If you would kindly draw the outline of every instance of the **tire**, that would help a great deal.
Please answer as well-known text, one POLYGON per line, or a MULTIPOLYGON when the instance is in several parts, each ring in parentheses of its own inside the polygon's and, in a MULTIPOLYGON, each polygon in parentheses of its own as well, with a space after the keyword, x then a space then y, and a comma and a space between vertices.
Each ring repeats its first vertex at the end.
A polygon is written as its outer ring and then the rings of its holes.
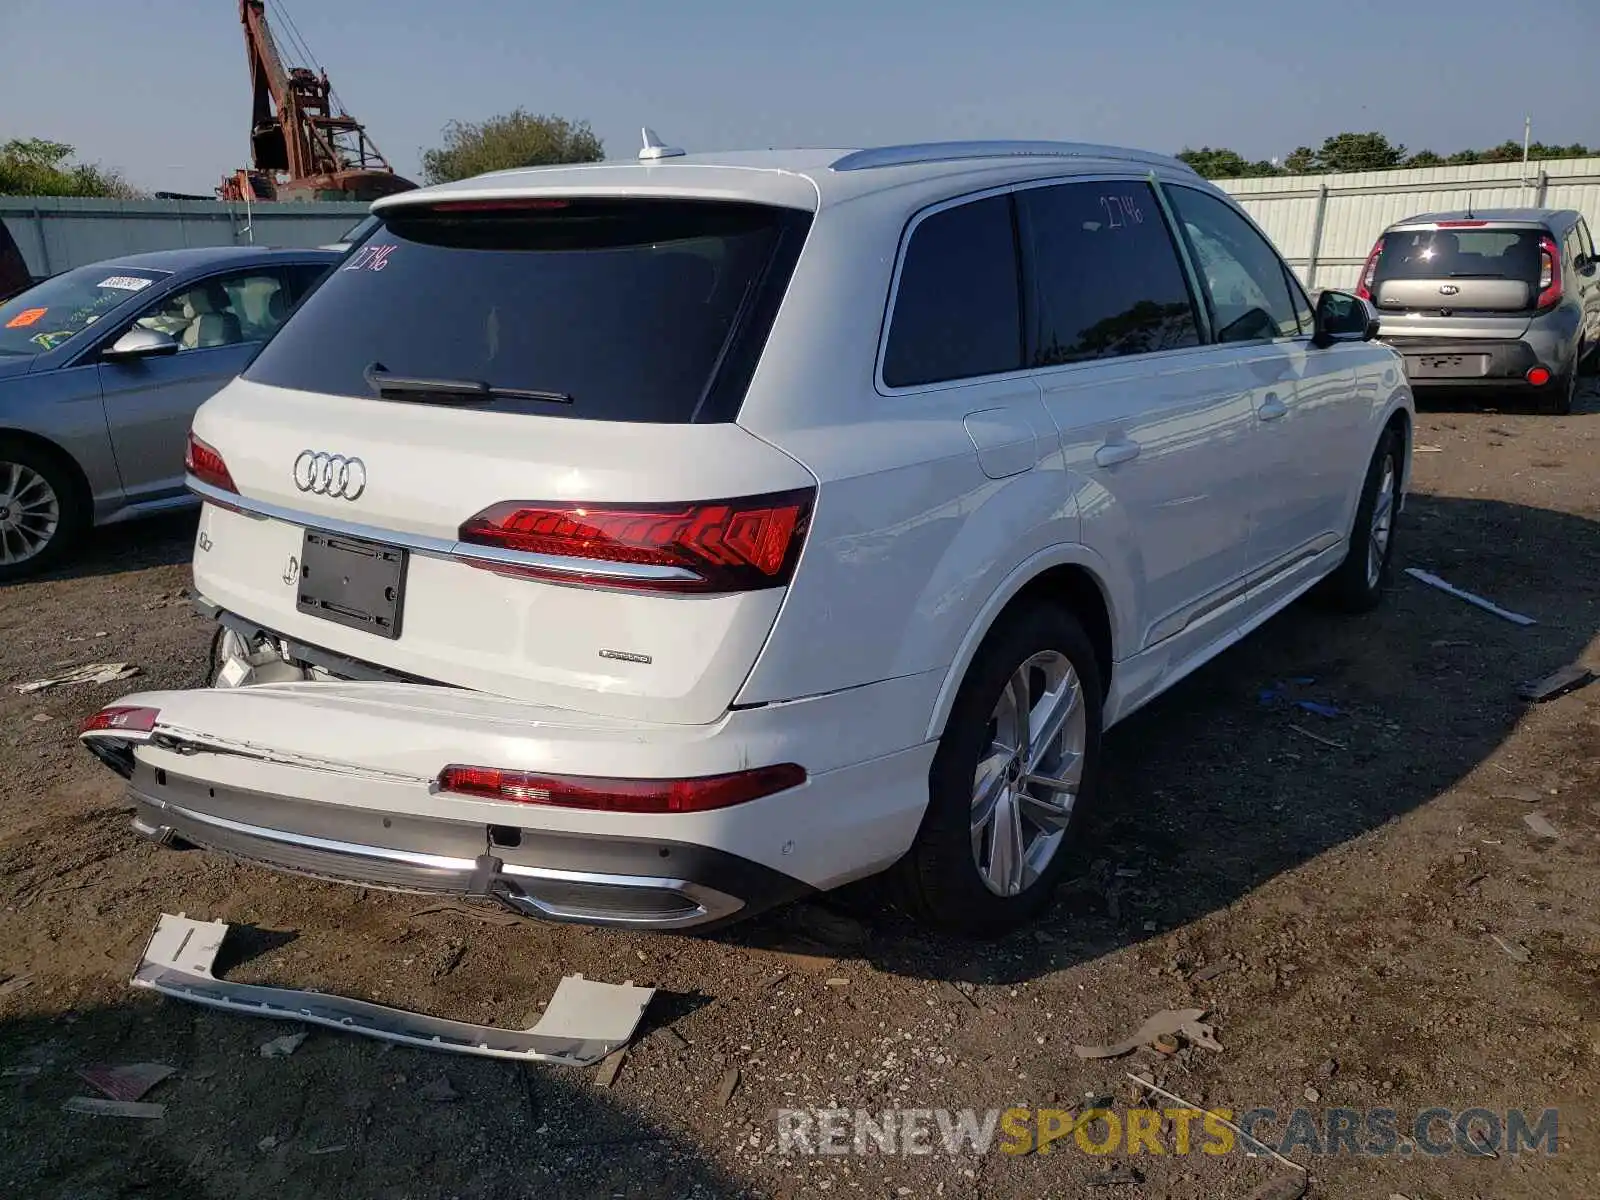
POLYGON ((0 437, 0 582, 10 582, 48 570, 65 559, 76 546, 89 525, 87 505, 82 487, 70 465, 62 456, 26 440, 0 437))
POLYGON ((1579 369, 1576 361, 1566 374, 1554 380, 1549 391, 1539 397, 1538 410, 1543 413, 1551 415, 1569 415, 1573 412, 1578 385, 1579 369))
POLYGON ((1048 905, 1068 861, 1084 810, 1092 803, 1099 771, 1103 700, 1102 680, 1093 647, 1078 621, 1062 607, 1033 602, 1009 612, 985 638, 959 689, 930 771, 928 808, 911 850, 892 871, 898 899, 915 920, 944 932, 993 937, 1027 922, 1048 905), (1018 785, 1017 774, 1027 759, 991 754, 1009 734, 1004 726, 1021 706, 1006 702, 1025 663, 1030 706, 1045 720, 1051 694, 1066 700, 1076 682, 1075 695, 1063 710, 1060 736, 1033 750, 1038 775, 1070 779, 1076 766, 1076 790, 1069 803, 1047 806, 1038 802, 1064 793, 1038 783, 1018 785), (990 765, 987 811, 994 816, 974 838, 976 778, 983 763, 990 765), (1006 856, 1002 848, 1021 839, 1024 854, 1006 856), (980 857, 1005 891, 986 881, 980 857), (1072 744, 1081 747, 1074 760, 1063 756, 1072 744), (1014 831, 1017 839, 996 840, 1000 831, 1014 831))
POLYGON ((1334 607, 1350 613, 1366 612, 1377 606, 1392 573, 1402 465, 1400 435, 1391 427, 1384 430, 1369 464, 1350 540, 1350 549, 1344 561, 1328 578, 1324 593, 1334 607), (1374 518, 1380 513, 1380 493, 1384 492, 1386 478, 1388 482, 1386 507, 1387 521, 1382 527, 1374 518), (1375 551, 1374 546, 1381 536, 1382 541, 1375 551))

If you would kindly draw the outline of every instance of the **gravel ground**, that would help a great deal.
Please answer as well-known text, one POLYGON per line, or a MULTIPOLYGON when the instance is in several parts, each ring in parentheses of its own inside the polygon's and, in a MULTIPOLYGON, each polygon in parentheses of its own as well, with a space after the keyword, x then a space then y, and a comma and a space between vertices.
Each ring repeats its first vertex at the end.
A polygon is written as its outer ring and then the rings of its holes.
POLYGON ((203 676, 208 629, 187 607, 189 519, 109 531, 73 571, 0 591, 0 640, 7 686, 89 661, 128 660, 144 670, 136 682, 0 695, 0 979, 0 1143, 0 1195, 11 1197, 673 1197, 747 1194, 996 1197, 1079 1194, 1089 1183, 1130 1180, 1092 1193, 1137 1199, 1299 1195, 1300 1175, 1262 1156, 1173 1153, 1175 1129, 1163 1127, 1160 1153, 1089 1155, 1069 1137, 1047 1153, 810 1155, 779 1153, 775 1109, 1069 1107, 1101 1095, 1126 1119, 1140 1071, 1189 1102, 1233 1111, 1275 1108, 1278 1136, 1291 1109, 1393 1108, 1404 1134, 1419 1109, 1559 1110, 1558 1153, 1429 1156, 1402 1140, 1390 1156, 1289 1154, 1309 1169, 1309 1196, 1358 1198, 1591 1197, 1600 1168, 1594 1113, 1600 1053, 1600 684, 1536 707, 1516 699, 1516 684, 1577 660, 1600 668, 1600 394, 1567 419, 1465 406, 1422 414, 1416 490, 1401 529, 1401 558, 1539 620, 1522 629, 1400 576, 1381 610, 1353 621, 1300 604, 1111 734, 1109 783, 1059 902, 1036 927, 989 946, 927 937, 884 908, 871 887, 706 937, 625 934, 423 911, 431 902, 278 876, 199 853, 155 850, 129 833, 117 782, 74 744, 76 722, 123 691, 194 684, 203 676), (618 1076, 602 1088, 594 1071, 528 1067, 400 1049, 317 1030, 290 1057, 262 1058, 257 1047, 295 1027, 224 1015, 130 991, 125 983, 160 911, 231 921, 229 978, 326 989, 452 1017, 526 1027, 564 973, 661 988, 618 1076), (166 1117, 145 1121, 64 1113, 84 1064, 164 1061, 178 1071, 151 1094, 166 1117), (1204 1007, 1223 1047, 1085 1062, 1071 1046, 1120 1040, 1158 1008, 1204 1007), (1302 698, 1338 707, 1334 718, 1296 708, 1302 698), (1557 836, 1539 836, 1527 816, 1545 817, 1557 836))

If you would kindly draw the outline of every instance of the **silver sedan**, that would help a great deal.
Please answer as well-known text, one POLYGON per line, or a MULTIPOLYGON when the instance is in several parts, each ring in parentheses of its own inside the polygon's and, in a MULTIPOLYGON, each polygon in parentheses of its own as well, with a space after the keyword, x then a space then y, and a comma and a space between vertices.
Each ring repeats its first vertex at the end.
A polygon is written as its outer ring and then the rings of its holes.
POLYGON ((193 503, 184 486, 184 457, 190 420, 200 404, 241 371, 298 302, 339 258, 324 250, 269 250, 233 247, 169 251, 130 256, 68 271, 0 303, 0 583, 60 563, 88 528, 161 512, 193 503))

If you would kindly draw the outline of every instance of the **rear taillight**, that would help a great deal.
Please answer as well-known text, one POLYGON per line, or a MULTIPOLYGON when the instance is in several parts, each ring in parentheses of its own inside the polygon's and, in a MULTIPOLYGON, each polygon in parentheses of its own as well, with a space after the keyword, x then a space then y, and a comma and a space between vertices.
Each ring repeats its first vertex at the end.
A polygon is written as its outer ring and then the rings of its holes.
POLYGON ((1383 239, 1381 236, 1374 245, 1365 262, 1356 292, 1359 297, 1368 301, 1372 300, 1372 290, 1376 269, 1383 247, 1383 239))
POLYGON ((214 448, 194 435, 191 430, 188 439, 185 460, 185 467, 188 474, 201 482, 231 493, 238 493, 222 455, 214 448))
POLYGON ((803 767, 790 763, 713 776, 665 780, 620 779, 539 774, 485 767, 452 765, 442 771, 436 784, 440 792, 491 800, 611 812, 645 814, 702 812, 730 807, 797 787, 807 780, 803 767))
POLYGON ((488 507, 460 526, 458 557, 472 565, 501 573, 559 582, 665 592, 714 593, 745 591, 786 585, 792 577, 804 541, 814 495, 807 489, 721 501, 667 505, 599 505, 513 501, 488 507), (499 553, 477 555, 464 547, 483 547, 499 553))
POLYGON ((1539 293, 1535 307, 1542 310, 1558 304, 1563 296, 1563 286, 1560 267, 1560 252, 1555 242, 1549 236, 1540 237, 1539 249, 1540 257, 1539 293))
POLYGON ((139 706, 109 706, 90 716, 81 727, 81 734, 126 732, 131 733, 149 733, 153 730, 159 715, 159 709, 139 706))

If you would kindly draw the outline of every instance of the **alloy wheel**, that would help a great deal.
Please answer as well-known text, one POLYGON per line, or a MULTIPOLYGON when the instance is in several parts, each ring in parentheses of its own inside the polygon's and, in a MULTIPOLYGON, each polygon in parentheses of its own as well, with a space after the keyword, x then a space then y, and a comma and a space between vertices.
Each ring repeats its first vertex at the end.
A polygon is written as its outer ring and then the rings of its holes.
POLYGON ((1087 713, 1079 677, 1066 656, 1054 650, 1037 652, 1022 663, 1008 680, 990 717, 987 744, 974 773, 971 809, 971 843, 975 863, 987 889, 1000 896, 1016 896, 1032 885, 1051 863, 1061 848, 1081 784, 1087 740, 1087 713))
POLYGON ((21 463, 0 461, 0 565, 20 564, 41 554, 56 535, 61 519, 61 502, 50 482, 31 467, 21 463))

